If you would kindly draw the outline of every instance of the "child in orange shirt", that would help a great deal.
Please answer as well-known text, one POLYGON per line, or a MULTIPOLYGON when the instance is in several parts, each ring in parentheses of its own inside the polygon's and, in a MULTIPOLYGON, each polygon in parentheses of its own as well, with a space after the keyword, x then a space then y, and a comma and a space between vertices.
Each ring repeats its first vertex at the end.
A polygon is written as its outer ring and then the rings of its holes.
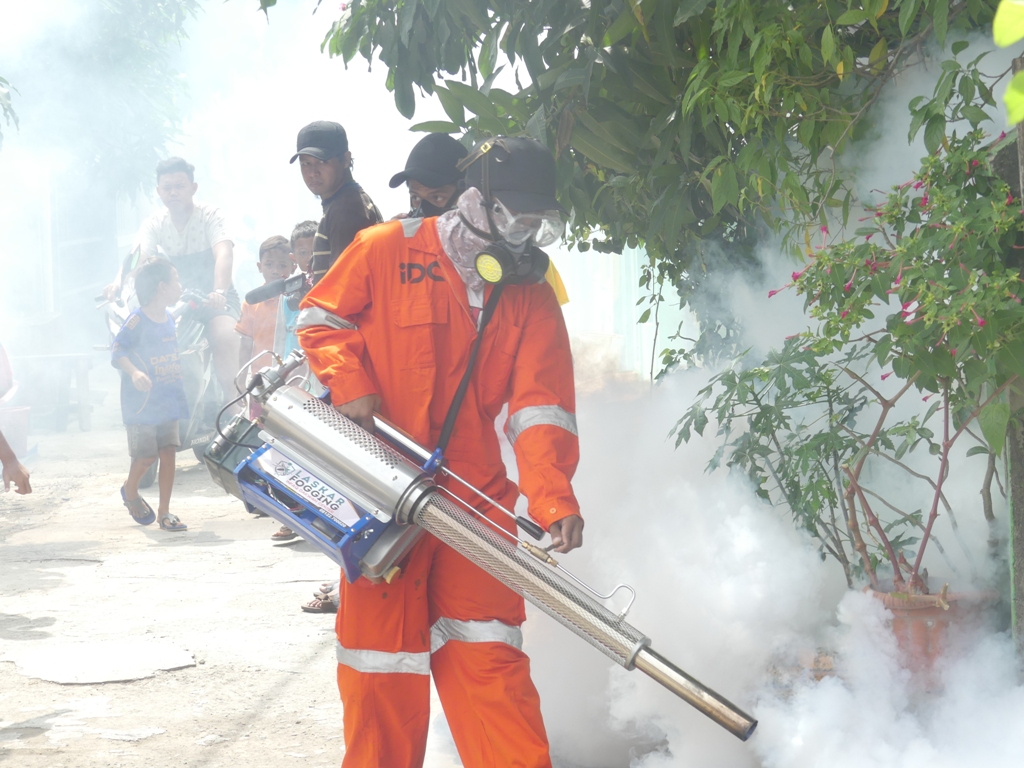
MULTIPOLYGON (((267 353, 272 352, 284 357, 289 348, 288 336, 293 330, 289 331, 286 320, 288 314, 285 297, 278 296, 256 304, 243 302, 240 317, 235 329, 241 336, 239 367, 244 367, 256 356, 263 356, 253 362, 252 368, 257 369, 272 362, 267 353)), ((289 277, 295 269, 295 261, 292 255, 292 242, 281 236, 274 236, 264 241, 260 246, 258 267, 266 283, 289 277)), ((271 538, 277 542, 296 540, 297 535, 283 525, 271 538)), ((258 415, 252 411, 259 407, 254 404, 250 406, 250 416, 258 415)))
MULTIPOLYGON (((269 352, 284 356, 286 346, 286 325, 281 309, 282 297, 278 296, 256 304, 243 303, 239 320, 235 329, 241 336, 239 368, 245 367, 254 357, 269 352)), ((295 268, 295 263, 291 255, 291 246, 289 240, 281 236, 272 236, 260 245, 258 267, 266 283, 285 278, 291 275, 295 268)), ((271 362, 268 355, 254 363, 254 368, 258 368, 271 362)))

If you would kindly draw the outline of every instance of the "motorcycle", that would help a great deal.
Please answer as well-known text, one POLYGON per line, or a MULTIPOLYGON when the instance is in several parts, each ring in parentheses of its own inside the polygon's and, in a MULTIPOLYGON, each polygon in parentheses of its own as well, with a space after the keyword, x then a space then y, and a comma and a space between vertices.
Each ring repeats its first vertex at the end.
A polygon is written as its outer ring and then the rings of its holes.
MULTIPOLYGON (((198 312, 207 297, 189 289, 183 293, 178 303, 169 310, 175 321, 180 364, 190 417, 180 425, 181 444, 177 452, 191 450, 198 461, 202 463, 205 449, 216 434, 215 421, 223 401, 213 368, 212 354, 204 326, 198 319, 198 312)), ((110 341, 105 349, 110 350, 114 338, 133 309, 138 305, 134 295, 134 281, 129 277, 124 280, 119 296, 110 301, 103 296, 96 296, 97 308, 106 311, 105 319, 110 341)), ((157 463, 153 463, 140 482, 140 488, 150 487, 156 479, 157 463)))

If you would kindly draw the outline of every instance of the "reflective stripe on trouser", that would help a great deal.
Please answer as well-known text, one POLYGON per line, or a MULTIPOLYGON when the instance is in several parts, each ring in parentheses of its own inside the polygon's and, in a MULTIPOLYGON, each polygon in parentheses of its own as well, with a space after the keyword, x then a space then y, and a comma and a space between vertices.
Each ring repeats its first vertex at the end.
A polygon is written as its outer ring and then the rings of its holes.
POLYGON ((338 666, 338 681, 344 708, 345 753, 343 768, 417 768, 422 765, 429 719, 429 677, 413 669, 399 669, 413 660, 426 657, 463 763, 468 768, 519 766, 526 768, 551 768, 547 739, 540 712, 539 697, 529 675, 529 660, 517 646, 522 641, 519 626, 526 616, 523 601, 519 596, 433 537, 425 537, 415 546, 401 574, 389 584, 372 584, 365 579, 341 585, 337 629, 340 646, 345 649, 374 649, 378 655, 359 653, 338 666), (356 671, 363 664, 387 667, 390 674, 356 671))
POLYGON ((522 649, 522 630, 517 626, 507 625, 498 621, 462 621, 440 617, 431 628, 431 652, 412 653, 404 652, 388 652, 346 648, 339 642, 336 647, 337 662, 361 673, 402 673, 428 675, 430 671, 430 654, 438 650, 451 640, 480 643, 485 642, 501 642, 518 649, 522 649))
POLYGON ((371 650, 349 649, 342 646, 339 641, 336 648, 336 655, 338 663, 349 667, 358 672, 365 673, 402 673, 428 675, 430 670, 429 652, 423 653, 413 653, 401 652, 391 653, 371 650))
POLYGON ((518 626, 508 625, 496 620, 488 621, 463 621, 442 617, 437 619, 431 628, 431 653, 436 652, 450 640, 478 643, 489 642, 501 642, 520 650, 522 646, 522 631, 518 626))

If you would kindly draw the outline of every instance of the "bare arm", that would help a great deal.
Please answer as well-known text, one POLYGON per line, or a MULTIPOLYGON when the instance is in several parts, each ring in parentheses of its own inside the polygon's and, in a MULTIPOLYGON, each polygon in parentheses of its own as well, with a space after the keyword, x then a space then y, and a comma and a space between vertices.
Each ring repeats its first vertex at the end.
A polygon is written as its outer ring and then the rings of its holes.
POLYGON ((214 254, 215 261, 214 272, 214 288, 217 290, 226 290, 232 285, 233 257, 233 243, 230 241, 222 241, 215 244, 212 249, 214 254))
POLYGON ((8 491, 12 482, 15 486, 16 492, 20 494, 28 494, 32 492, 29 480, 29 471, 20 463, 1 432, 0 433, 0 464, 2 464, 2 475, 4 491, 8 491))
POLYGON ((212 246, 215 261, 214 268, 214 291, 207 296, 207 305, 216 310, 223 309, 226 305, 226 297, 217 291, 226 291, 232 285, 233 257, 233 242, 222 240, 212 246))
POLYGON ((117 367, 126 372, 131 378, 133 384, 139 391, 149 391, 152 387, 152 383, 149 377, 135 366, 126 355, 116 359, 114 363, 117 367))

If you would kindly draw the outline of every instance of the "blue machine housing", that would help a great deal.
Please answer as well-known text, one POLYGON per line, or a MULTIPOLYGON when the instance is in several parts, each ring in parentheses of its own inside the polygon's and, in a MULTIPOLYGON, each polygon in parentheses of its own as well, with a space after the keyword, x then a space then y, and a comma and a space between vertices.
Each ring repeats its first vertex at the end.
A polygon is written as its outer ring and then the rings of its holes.
POLYGON ((348 581, 353 584, 361 575, 360 562, 371 548, 390 526, 398 526, 397 522, 379 520, 339 491, 305 471, 336 496, 330 496, 332 502, 355 512, 349 524, 312 503, 283 481, 279 474, 269 470, 261 459, 273 448, 269 445, 263 445, 238 464, 234 473, 243 502, 250 511, 259 510, 296 532, 342 568, 348 581))

